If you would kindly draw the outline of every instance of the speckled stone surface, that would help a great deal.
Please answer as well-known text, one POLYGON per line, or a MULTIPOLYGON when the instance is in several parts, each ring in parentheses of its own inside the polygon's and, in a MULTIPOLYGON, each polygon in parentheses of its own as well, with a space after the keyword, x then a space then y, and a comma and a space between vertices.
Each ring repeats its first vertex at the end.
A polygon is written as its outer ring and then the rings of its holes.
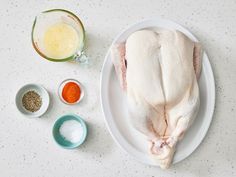
POLYGON ((162 0, 158 1, 134 0, 122 0, 118 1, 104 0, 97 1, 81 0, 66 0, 62 1, 50 0, 11 0, 0 0, 1 9, 0 16, 0 98, 0 177, 50 177, 54 176, 61 177, 114 177, 199 177, 209 177, 236 176, 236 98, 235 93, 236 85, 236 1, 209 0, 173 1, 162 0), (99 98, 99 83, 101 70, 104 57, 114 37, 128 25, 139 21, 143 19, 156 16, 173 20, 183 25, 192 31, 200 40, 209 56, 215 75, 217 92, 216 99, 216 108, 212 124, 205 139, 198 149, 187 159, 173 166, 168 170, 164 171, 158 168, 139 163, 120 149, 112 139, 104 123, 99 98), (51 8, 64 8, 72 11, 78 15, 84 23, 87 34, 87 52, 91 60, 91 68, 85 68, 73 63, 55 63, 44 60, 33 50, 30 37, 32 23, 35 17, 39 12, 51 8), (52 127, 55 120, 64 113, 76 113, 82 116, 87 122, 89 126, 89 133, 88 140, 81 148, 74 150, 65 150, 56 145, 52 137, 52 127), (38 83, 43 85, 50 93, 52 103, 47 113, 40 119, 30 119, 23 116, 17 111, 14 101, 17 90, 23 85, 29 83, 38 83), (63 104, 57 96, 57 88, 61 81, 67 78, 76 78, 84 84, 86 89, 86 97, 80 105, 70 106, 63 104))

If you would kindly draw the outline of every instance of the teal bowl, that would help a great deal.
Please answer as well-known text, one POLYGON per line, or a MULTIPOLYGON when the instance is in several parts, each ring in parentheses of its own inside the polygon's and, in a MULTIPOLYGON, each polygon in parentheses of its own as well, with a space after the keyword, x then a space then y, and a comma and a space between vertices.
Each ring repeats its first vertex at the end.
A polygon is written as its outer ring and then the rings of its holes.
POLYGON ((53 131, 53 135, 54 139, 58 145, 64 148, 69 149, 73 149, 79 147, 85 141, 87 134, 87 127, 85 122, 82 118, 77 115, 73 114, 67 114, 69 115, 65 115, 57 119, 55 123, 54 122, 53 131), (69 120, 75 120, 79 122, 83 128, 83 135, 81 139, 76 143, 71 143, 73 142, 68 141, 60 134, 59 130, 63 122, 67 121, 69 120))

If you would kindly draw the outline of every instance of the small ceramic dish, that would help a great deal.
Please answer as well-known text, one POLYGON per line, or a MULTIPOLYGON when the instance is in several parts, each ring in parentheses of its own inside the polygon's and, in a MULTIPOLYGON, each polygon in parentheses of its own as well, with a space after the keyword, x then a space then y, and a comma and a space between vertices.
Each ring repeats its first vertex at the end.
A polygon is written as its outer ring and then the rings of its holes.
POLYGON ((29 117, 39 117, 43 115, 47 110, 50 102, 50 98, 48 93, 46 89, 43 87, 37 84, 27 84, 20 88, 16 95, 15 100, 16 106, 20 112, 24 115, 25 115, 29 117), (40 108, 40 109, 35 112, 31 112, 25 109, 23 105, 22 101, 24 94, 28 92, 29 91, 34 91, 39 94, 42 100, 42 104, 40 108))
POLYGON ((66 104, 71 105, 78 104, 83 99, 84 95, 84 88, 82 84, 78 81, 74 79, 67 79, 63 81, 59 86, 58 91, 58 95, 61 101, 66 104), (80 97, 76 102, 72 103, 70 103, 64 100, 63 96, 62 98, 62 93, 64 86, 68 83, 70 82, 73 82, 77 84, 80 88, 81 94, 80 92, 80 97))
POLYGON ((54 139, 58 145, 66 149, 73 149, 79 147, 85 140, 87 136, 87 127, 85 122, 82 118, 77 115, 73 114, 67 114, 69 115, 65 115, 57 119, 55 123, 54 124, 52 133, 54 138, 54 139), (74 143, 67 140, 60 134, 60 128, 63 123, 69 120, 74 120, 78 121, 81 125, 83 129, 83 134, 81 138, 78 142, 74 143))

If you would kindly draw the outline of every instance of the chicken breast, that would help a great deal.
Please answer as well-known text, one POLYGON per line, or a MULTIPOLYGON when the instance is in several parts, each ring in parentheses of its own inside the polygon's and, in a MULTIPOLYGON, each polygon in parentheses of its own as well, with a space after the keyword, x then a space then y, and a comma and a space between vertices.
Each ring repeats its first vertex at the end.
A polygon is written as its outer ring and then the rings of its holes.
POLYGON ((128 37, 126 43, 116 45, 111 49, 113 62, 115 66, 117 75, 123 89, 127 94, 128 109, 130 114, 130 122, 134 128, 144 134, 151 143, 150 148, 150 153, 152 158, 156 159, 161 168, 168 168, 172 161, 176 144, 180 140, 193 121, 197 114, 200 105, 199 94, 199 90, 197 80, 200 74, 201 67, 200 46, 192 41, 182 33, 178 31, 162 30, 143 30, 135 32, 128 37))

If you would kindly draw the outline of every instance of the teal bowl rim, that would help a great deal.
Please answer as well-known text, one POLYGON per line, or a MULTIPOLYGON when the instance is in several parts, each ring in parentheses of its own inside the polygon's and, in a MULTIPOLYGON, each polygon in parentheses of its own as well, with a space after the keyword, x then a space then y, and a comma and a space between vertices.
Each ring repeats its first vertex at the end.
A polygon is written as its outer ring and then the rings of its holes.
MULTIPOLYGON (((87 126, 84 120, 79 116, 75 114, 67 114, 65 115, 64 115, 58 118, 55 122, 53 126, 52 134, 55 141, 58 145, 66 149, 74 149, 78 147, 83 144, 86 139, 88 130, 87 131, 87 126), (80 141, 76 143, 71 143, 71 141, 69 146, 67 146, 62 144, 57 140, 56 135, 56 134, 60 134, 58 130, 64 121, 68 121, 66 120, 76 120, 80 122, 83 128, 83 136, 80 140, 80 141), (73 119, 68 119, 68 117, 70 117, 73 119)), ((65 142, 69 142, 67 141, 65 140, 65 142)))

